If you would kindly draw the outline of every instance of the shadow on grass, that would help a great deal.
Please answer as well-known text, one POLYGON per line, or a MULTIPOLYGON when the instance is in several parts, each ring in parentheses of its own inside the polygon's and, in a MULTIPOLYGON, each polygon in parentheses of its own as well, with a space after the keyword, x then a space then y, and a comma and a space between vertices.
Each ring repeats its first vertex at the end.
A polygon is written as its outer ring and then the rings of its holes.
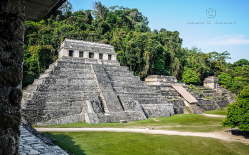
POLYGON ((230 131, 232 135, 238 136, 242 136, 247 139, 249 139, 249 131, 241 131, 237 129, 231 129, 230 131))
POLYGON ((53 143, 54 143, 59 146, 64 150, 68 152, 69 154, 76 155, 86 155, 85 151, 81 149, 79 145, 75 144, 75 143, 70 136, 69 136, 62 134, 58 134, 44 133, 44 135, 50 138, 51 140, 52 138, 53 143))

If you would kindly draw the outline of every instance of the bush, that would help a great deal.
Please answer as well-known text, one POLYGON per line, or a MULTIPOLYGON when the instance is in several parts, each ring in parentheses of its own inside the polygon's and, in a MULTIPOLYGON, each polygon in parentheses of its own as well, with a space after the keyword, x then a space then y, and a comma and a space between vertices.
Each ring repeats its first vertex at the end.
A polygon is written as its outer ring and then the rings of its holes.
POLYGON ((228 88, 232 87, 233 82, 233 78, 230 74, 226 73, 221 73, 218 77, 219 81, 219 85, 220 84, 226 88, 228 88))
POLYGON ((236 102, 230 105, 229 104, 227 117, 224 123, 225 126, 234 127, 232 128, 237 127, 242 131, 249 131, 249 86, 247 86, 241 91, 236 100, 236 102))
POLYGON ((185 82, 187 84, 200 84, 201 80, 200 79, 200 74, 197 72, 189 68, 185 69, 184 68, 183 77, 183 82, 185 82))

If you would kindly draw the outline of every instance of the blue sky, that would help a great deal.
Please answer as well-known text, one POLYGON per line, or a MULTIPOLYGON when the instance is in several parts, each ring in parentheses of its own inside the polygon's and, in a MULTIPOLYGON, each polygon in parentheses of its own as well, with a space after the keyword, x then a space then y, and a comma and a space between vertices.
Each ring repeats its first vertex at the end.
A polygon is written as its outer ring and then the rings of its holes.
MULTIPOLYGON (((237 61, 239 59, 244 58, 249 59, 249 0, 98 0, 107 6, 112 6, 117 5, 132 8, 138 8, 149 20, 149 24, 152 29, 166 28, 168 30, 179 31, 182 39, 183 37, 183 47, 189 47, 187 48, 195 47, 199 48, 204 52, 216 51, 221 52, 226 50, 231 53, 231 62, 237 61)), ((85 9, 93 9, 95 0, 70 0, 75 11, 85 9)))

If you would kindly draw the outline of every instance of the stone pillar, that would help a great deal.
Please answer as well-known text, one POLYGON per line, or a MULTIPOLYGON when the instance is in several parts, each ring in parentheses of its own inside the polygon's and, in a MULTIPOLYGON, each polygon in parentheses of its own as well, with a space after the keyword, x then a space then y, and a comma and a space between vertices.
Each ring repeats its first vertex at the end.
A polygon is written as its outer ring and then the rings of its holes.
POLYGON ((94 53, 94 59, 99 59, 99 53, 95 52, 94 53))
POLYGON ((0 0, 0 154, 7 155, 14 155, 18 154, 19 136, 20 135, 19 126, 21 118, 20 111, 20 105, 22 94, 21 88, 22 72, 22 68, 24 37, 24 26, 23 24, 25 15, 24 13, 25 9, 24 4, 24 0, 0 0))
POLYGON ((108 60, 108 54, 104 53, 103 56, 103 60, 108 60))
POLYGON ((112 60, 116 61, 116 55, 114 55, 116 54, 112 55, 112 60))
POLYGON ((83 56, 83 58, 89 58, 89 52, 88 51, 84 51, 83 56))
POLYGON ((79 57, 79 50, 74 50, 74 54, 73 57, 79 57))

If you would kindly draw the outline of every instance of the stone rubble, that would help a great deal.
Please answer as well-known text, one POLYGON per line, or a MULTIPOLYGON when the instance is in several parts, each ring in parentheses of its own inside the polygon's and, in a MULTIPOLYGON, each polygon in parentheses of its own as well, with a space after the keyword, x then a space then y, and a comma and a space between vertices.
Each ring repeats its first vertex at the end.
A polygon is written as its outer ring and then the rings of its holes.
POLYGON ((20 136, 19 151, 20 155, 68 155, 68 153, 61 149, 59 146, 55 145, 45 137, 42 138, 41 134, 30 131, 30 129, 33 130, 35 129, 27 128, 27 127, 22 125, 21 127, 20 125, 20 136))

